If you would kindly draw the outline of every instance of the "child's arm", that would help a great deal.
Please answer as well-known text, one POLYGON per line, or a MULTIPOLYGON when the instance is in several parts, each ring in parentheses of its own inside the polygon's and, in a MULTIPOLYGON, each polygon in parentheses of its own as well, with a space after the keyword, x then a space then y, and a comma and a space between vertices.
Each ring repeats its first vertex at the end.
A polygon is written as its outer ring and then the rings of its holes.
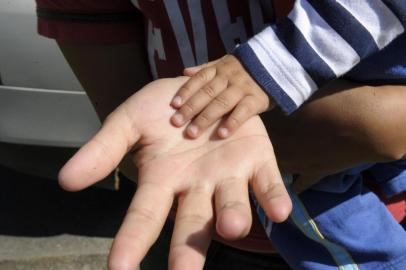
POLYGON ((273 143, 279 167, 283 171, 287 171, 302 175, 295 184, 298 191, 309 187, 324 176, 333 174, 346 169, 367 163, 377 163, 401 160, 406 158, 406 125, 402 124, 406 116, 406 86, 402 85, 369 86, 361 85, 343 80, 337 80, 320 90, 292 116, 286 116, 282 112, 277 111, 264 115, 263 119, 273 143))
MULTIPOLYGON (((195 138, 216 120, 227 113, 231 113, 219 129, 221 138, 232 133, 250 116, 260 113, 278 104, 286 114, 293 112, 316 91, 328 82, 340 77, 368 56, 380 51, 389 44, 399 35, 403 33, 406 22, 406 2, 402 0, 380 0, 360 1, 340 0, 336 1, 298 0, 292 12, 278 24, 268 27, 247 42, 239 46, 234 52, 234 56, 228 55, 217 61, 198 68, 198 72, 181 88, 171 104, 180 111, 171 119, 175 125, 181 126, 197 115, 188 128, 188 134, 195 138), (265 91, 271 99, 264 98, 260 90, 265 91)), ((186 71, 189 75, 197 70, 186 71)))

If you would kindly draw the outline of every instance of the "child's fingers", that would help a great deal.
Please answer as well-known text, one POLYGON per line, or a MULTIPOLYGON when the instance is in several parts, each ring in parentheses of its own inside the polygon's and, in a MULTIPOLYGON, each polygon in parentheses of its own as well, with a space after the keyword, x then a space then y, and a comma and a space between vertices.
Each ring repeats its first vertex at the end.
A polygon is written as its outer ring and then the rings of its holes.
POLYGON ((234 133, 239 127, 251 117, 259 113, 258 105, 256 99, 252 96, 247 96, 241 100, 237 105, 218 130, 218 135, 223 138, 227 137, 234 133))
POLYGON ((190 137, 195 138, 197 137, 215 122, 233 109, 243 97, 244 93, 240 92, 238 87, 231 87, 214 98, 207 106, 191 123, 187 128, 187 132, 190 137))
POLYGON ((188 76, 190 77, 195 75, 196 73, 205 68, 212 66, 221 60, 222 59, 218 59, 218 60, 213 61, 200 65, 192 67, 185 68, 183 72, 183 75, 188 76))
POLYGON ((217 95, 227 87, 227 81, 220 77, 215 77, 214 79, 205 85, 191 96, 171 118, 172 123, 177 126, 181 126, 187 122, 199 113, 214 99, 215 99, 217 95))
POLYGON ((216 69, 213 67, 209 67, 204 69, 203 69, 197 73, 186 82, 179 90, 176 94, 174 98, 172 99, 171 104, 174 108, 179 108, 194 94, 200 89, 214 78, 216 74, 216 69))

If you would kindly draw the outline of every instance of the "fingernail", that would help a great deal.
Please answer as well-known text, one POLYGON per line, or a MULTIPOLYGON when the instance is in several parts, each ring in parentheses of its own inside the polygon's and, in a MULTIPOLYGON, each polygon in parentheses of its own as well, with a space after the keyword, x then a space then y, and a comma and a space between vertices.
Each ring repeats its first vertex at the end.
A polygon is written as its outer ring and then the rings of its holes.
POLYGON ((197 136, 198 132, 198 127, 194 125, 192 125, 188 127, 188 131, 189 135, 191 135, 193 137, 197 136))
POLYGON ((175 124, 180 125, 182 125, 184 120, 182 115, 179 113, 175 113, 172 117, 173 120, 175 124))
POLYGON ((172 101, 171 104, 174 106, 178 107, 182 105, 182 98, 179 96, 175 96, 172 101))
POLYGON ((228 136, 229 132, 227 128, 221 127, 223 128, 219 128, 218 132, 221 137, 224 138, 228 136))

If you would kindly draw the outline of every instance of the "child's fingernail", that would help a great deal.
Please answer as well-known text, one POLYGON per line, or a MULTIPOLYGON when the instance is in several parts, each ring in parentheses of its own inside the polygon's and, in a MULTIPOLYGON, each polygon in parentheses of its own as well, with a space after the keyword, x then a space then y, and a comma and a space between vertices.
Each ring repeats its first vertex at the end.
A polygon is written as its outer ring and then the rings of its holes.
POLYGON ((191 135, 193 137, 197 136, 198 132, 198 127, 194 125, 192 125, 188 127, 188 131, 189 135, 191 135))
POLYGON ((175 96, 172 101, 172 105, 178 107, 182 105, 182 98, 179 96, 175 96))
POLYGON ((229 132, 227 128, 221 127, 223 128, 219 128, 218 132, 221 137, 224 138, 228 136, 229 132))
POLYGON ((172 117, 173 120, 175 124, 180 125, 182 125, 184 120, 183 116, 179 113, 175 113, 172 117))

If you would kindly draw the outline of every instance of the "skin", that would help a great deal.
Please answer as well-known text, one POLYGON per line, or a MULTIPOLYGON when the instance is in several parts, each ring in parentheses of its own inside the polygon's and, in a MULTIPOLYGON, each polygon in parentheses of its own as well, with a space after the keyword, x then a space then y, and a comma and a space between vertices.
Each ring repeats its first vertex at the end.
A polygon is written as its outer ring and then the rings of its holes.
MULTIPOLYGON (((276 109, 262 115, 271 138, 275 141, 274 145, 278 161, 283 170, 308 175, 318 175, 336 171, 370 161, 388 161, 401 159, 405 157, 406 149, 406 142, 405 138, 406 130, 403 120, 406 115, 406 107, 403 103, 406 98, 405 86, 372 86, 362 85, 342 80, 337 80, 321 89, 313 97, 291 116, 287 117, 276 109), (327 163, 325 155, 331 156, 327 163), (398 132, 388 132, 392 130, 398 132)), ((62 43, 58 44, 65 57, 84 88, 101 120, 104 121, 105 117, 134 93, 136 89, 140 89, 151 80, 143 41, 121 44, 92 44, 62 43)), ((135 169, 129 160, 126 172, 136 180, 135 169)), ((194 74, 200 67, 184 70, 188 74, 194 74)))
POLYGON ((138 189, 129 208, 127 215, 114 241, 109 260, 109 270, 134 269, 140 262, 157 238, 164 224, 174 199, 178 200, 177 212, 169 256, 169 269, 199 270, 203 268, 205 257, 214 229, 225 239, 234 239, 247 235, 251 224, 251 215, 248 197, 248 183, 252 188, 258 201, 270 219, 276 222, 282 222, 287 218, 291 210, 291 202, 281 178, 266 130, 259 117, 254 117, 249 120, 230 138, 221 140, 211 131, 195 140, 189 140, 184 137, 181 130, 172 126, 168 120, 174 111, 168 105, 175 92, 188 78, 183 77, 158 80, 144 87, 120 106, 107 118, 102 128, 60 171, 60 183, 65 189, 74 191, 83 189, 107 176, 119 163, 128 151, 133 151, 133 161, 139 169, 138 189), (213 208, 217 216, 215 220, 213 208))
POLYGON ((157 238, 163 226, 173 202, 177 199, 177 212, 169 256, 169 269, 183 269, 198 270, 203 268, 205 257, 211 238, 215 231, 225 239, 237 239, 247 234, 251 224, 251 215, 248 197, 248 184, 252 187, 256 197, 270 219, 276 222, 284 221, 290 213, 291 203, 280 176, 269 138, 265 127, 258 116, 254 116, 244 123, 231 138, 221 139, 215 133, 215 126, 197 139, 191 140, 186 138, 183 130, 173 127, 169 120, 174 111, 167 105, 175 92, 188 78, 182 77, 158 80, 146 86, 131 97, 114 111, 106 120, 102 128, 62 169, 59 177, 61 186, 70 191, 81 190, 103 179, 116 167, 127 152, 131 153, 134 163, 139 169, 138 189, 129 208, 127 215, 114 241, 109 260, 109 269, 116 270, 135 269, 157 238))
POLYGON ((406 127, 403 123, 406 116, 406 86, 395 85, 377 86, 360 85, 346 81, 337 81, 323 88, 307 103, 291 116, 287 117, 280 110, 262 116, 274 146, 281 170, 301 174, 301 180, 296 182, 296 191, 301 192, 317 182, 323 177, 361 164, 394 161, 406 158, 406 127))
MULTIPOLYGON (((58 45, 70 66, 86 92, 100 120, 104 121, 109 114, 129 97, 134 93, 135 89, 139 89, 151 81, 144 42, 141 40, 136 42, 118 44, 82 43, 64 43, 58 42, 58 45)), ((132 162, 130 157, 126 156, 120 164, 120 171, 127 177, 135 181, 137 178, 137 171, 132 162)))
MULTIPOLYGON (((385 115, 384 111, 391 111, 394 107, 402 111, 403 99, 398 98, 406 95, 394 89, 400 86, 364 86, 338 80, 320 90, 309 102, 310 106, 304 106, 294 116, 286 117, 280 111, 275 113, 268 113, 263 116, 269 129, 269 133, 276 146, 281 146, 282 150, 277 150, 282 169, 286 171, 301 174, 301 180, 296 185, 296 191, 301 192, 317 182, 323 177, 341 170, 365 163, 402 159, 404 155, 403 139, 396 138, 395 131, 403 128, 393 124, 393 132, 375 126, 380 123, 395 123, 392 117, 401 122, 402 113, 385 115), (300 138, 310 141, 314 138, 323 139, 325 148, 327 144, 337 144, 336 140, 327 139, 337 137, 329 133, 322 136, 314 133, 309 135, 311 129, 305 128, 303 124, 309 125, 309 120, 320 127, 315 129, 317 133, 333 130, 343 133, 354 130, 361 131, 359 137, 351 136, 351 140, 340 139, 342 147, 352 146, 358 151, 363 150, 364 141, 375 146, 380 155, 372 155, 366 151, 359 155, 335 158, 336 162, 332 161, 334 157, 318 168, 294 167, 304 163, 299 161, 293 162, 293 166, 282 160, 291 160, 296 150, 305 148, 305 144, 297 145, 292 137, 286 139, 290 131, 289 126, 302 127, 293 129, 295 133, 302 132, 300 138), (388 146, 392 152, 399 152, 385 159, 381 158, 388 146), (357 103, 364 106, 362 110, 354 108, 357 103), (392 146, 388 145, 388 141, 396 142, 392 146), (290 155, 284 157, 288 147, 290 155), (324 121, 325 127, 320 126, 324 121)), ((181 127, 187 122, 187 134, 192 138, 197 138, 216 121, 225 117, 223 122, 217 130, 218 137, 225 138, 231 135, 248 119, 269 109, 275 108, 275 104, 264 92, 246 71, 237 58, 231 55, 226 55, 220 59, 206 64, 186 69, 184 73, 191 77, 177 92, 171 104, 178 111, 171 117, 171 122, 176 126, 181 127)), ((307 153, 314 152, 314 145, 318 146, 322 142, 318 142, 309 147, 307 153)), ((318 163, 326 159, 319 156, 318 163)), ((329 156, 329 152, 321 152, 325 156, 329 156)), ((298 134, 292 135, 297 138, 298 134)))
POLYGON ((227 114, 224 121, 217 130, 218 135, 222 138, 226 138, 230 136, 246 121, 251 117, 274 107, 274 103, 245 70, 237 58, 231 55, 226 55, 220 59, 203 65, 191 68, 185 70, 184 74, 191 77, 178 91, 170 104, 178 111, 172 116, 171 121, 175 126, 180 127, 192 120, 188 125, 186 131, 191 138, 196 138, 203 134, 205 130, 227 114))
MULTIPOLYGON (((272 139, 281 169, 299 173, 303 175, 298 184, 298 191, 312 185, 317 177, 365 162, 395 160, 406 157, 406 127, 403 123, 406 116, 406 108, 404 104, 406 93, 404 86, 381 86, 377 87, 363 86, 343 81, 330 84, 288 119, 276 110, 264 116, 265 123, 272 139)), ((149 81, 149 74, 144 71, 148 68, 142 41, 126 44, 59 44, 65 56, 87 92, 102 120, 115 108, 127 98, 149 81)), ((141 256, 139 251, 122 259, 122 264, 130 264, 141 256)), ((135 167, 129 154, 127 173, 132 173, 135 180, 135 167)), ((85 184, 96 181, 93 174, 92 182, 86 177, 81 178, 85 184)), ((184 232, 182 238, 189 238, 188 232, 184 232)), ((242 224, 249 224, 249 216, 242 224)), ((224 190, 218 189, 219 195, 224 190)), ((212 237, 206 234, 207 240, 212 237)), ((76 190, 81 187, 71 188, 76 190)))

